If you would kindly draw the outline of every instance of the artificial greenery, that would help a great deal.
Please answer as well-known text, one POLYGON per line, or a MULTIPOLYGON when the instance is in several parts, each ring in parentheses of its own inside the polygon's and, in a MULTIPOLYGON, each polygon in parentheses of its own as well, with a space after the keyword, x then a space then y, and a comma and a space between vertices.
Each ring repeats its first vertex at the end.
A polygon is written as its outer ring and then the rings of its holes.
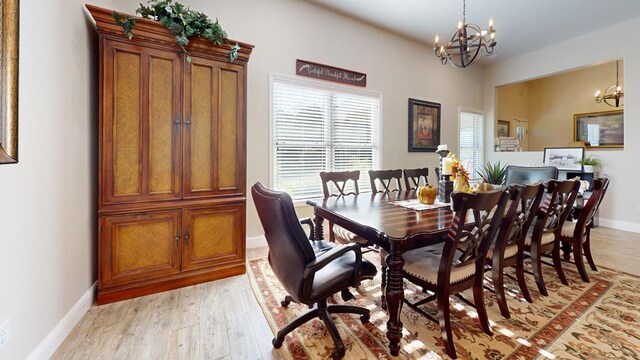
MULTIPOLYGON (((141 2, 139 7, 136 11, 141 17, 157 21, 167 28, 174 36, 178 46, 180 46, 187 56, 187 61, 191 62, 190 54, 185 48, 189 43, 189 38, 198 37, 208 39, 218 46, 227 41, 227 33, 222 29, 217 20, 214 22, 208 16, 201 12, 197 12, 182 4, 171 0, 148 0, 146 7, 141 2)), ((133 29, 136 23, 135 19, 128 16, 124 16, 114 11, 113 16, 116 23, 121 25, 126 35, 131 39, 133 35, 133 29)), ((230 44, 229 60, 233 62, 237 57, 237 51, 241 48, 236 42, 235 46, 230 44)))
POLYGON ((506 169, 507 165, 502 165, 500 161, 495 163, 486 162, 482 169, 477 172, 486 183, 500 185, 504 184, 506 177, 506 169))
POLYGON ((601 161, 593 155, 590 156, 584 159, 577 161, 576 160, 576 164, 586 165, 590 165, 596 167, 600 167, 601 165, 601 161))

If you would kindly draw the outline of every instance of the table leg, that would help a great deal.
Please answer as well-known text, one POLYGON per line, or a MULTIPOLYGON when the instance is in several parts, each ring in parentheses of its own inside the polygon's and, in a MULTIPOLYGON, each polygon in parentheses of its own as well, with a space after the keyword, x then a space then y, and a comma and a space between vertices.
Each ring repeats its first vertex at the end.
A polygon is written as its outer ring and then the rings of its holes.
POLYGON ((398 356, 400 348, 400 341, 402 337, 402 333, 403 325, 400 319, 404 298, 403 278, 402 273, 404 265, 404 260, 401 254, 392 249, 386 259, 387 269, 386 299, 387 305, 387 311, 389 315, 389 319, 387 323, 387 337, 389 341, 389 347, 391 355, 398 356))
POLYGON ((315 228, 314 229, 314 238, 317 242, 317 240, 322 240, 324 239, 324 235, 323 224, 324 219, 318 215, 315 215, 314 220, 313 218, 315 228))

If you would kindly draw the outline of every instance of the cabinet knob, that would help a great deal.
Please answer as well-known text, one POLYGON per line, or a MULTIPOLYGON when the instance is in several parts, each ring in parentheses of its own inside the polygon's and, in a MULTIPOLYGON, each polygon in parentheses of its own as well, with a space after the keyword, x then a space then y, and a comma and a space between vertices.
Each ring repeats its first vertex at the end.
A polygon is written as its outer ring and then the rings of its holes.
POLYGON ((180 123, 180 117, 177 115, 176 114, 174 122, 177 127, 180 123))
POLYGON ((191 123, 190 119, 190 115, 188 113, 186 117, 186 121, 185 123, 187 127, 188 128, 189 128, 191 123))
POLYGON ((189 232, 186 232, 184 236, 185 245, 186 244, 187 244, 189 240, 189 232))
POLYGON ((180 236, 178 233, 175 238, 176 243, 178 243, 180 238, 180 236))

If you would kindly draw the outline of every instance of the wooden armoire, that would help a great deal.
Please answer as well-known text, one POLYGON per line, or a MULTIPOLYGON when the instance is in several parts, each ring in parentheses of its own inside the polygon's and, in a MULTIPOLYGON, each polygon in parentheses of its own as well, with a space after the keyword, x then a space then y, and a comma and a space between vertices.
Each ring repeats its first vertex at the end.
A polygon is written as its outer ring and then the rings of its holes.
POLYGON ((98 305, 239 274, 245 273, 246 135, 246 92, 247 64, 253 46, 242 43, 236 60, 230 63, 228 47, 219 47, 206 40, 194 39, 189 45, 190 62, 169 31, 156 21, 137 20, 131 41, 125 36, 121 27, 114 22, 112 10, 86 5, 95 20, 99 36, 99 150, 98 177, 98 305))

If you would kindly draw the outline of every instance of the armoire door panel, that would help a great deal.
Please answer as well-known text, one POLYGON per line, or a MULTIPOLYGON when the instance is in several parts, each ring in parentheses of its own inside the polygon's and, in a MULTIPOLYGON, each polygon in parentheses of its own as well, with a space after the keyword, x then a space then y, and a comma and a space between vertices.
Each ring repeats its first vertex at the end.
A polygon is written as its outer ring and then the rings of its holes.
POLYGON ((181 124, 182 120, 181 113, 181 63, 178 54, 170 52, 162 52, 155 50, 150 50, 149 63, 148 141, 148 175, 144 178, 148 179, 148 193, 150 199, 162 199, 179 198, 181 194, 181 124))
POLYGON ((186 83, 188 88, 185 95, 187 124, 186 129, 185 163, 184 170, 184 197, 211 196, 214 192, 214 136, 217 113, 217 104, 214 100, 217 89, 217 68, 214 61, 193 57, 187 73, 188 79, 186 83))
POLYGON ((142 53, 131 52, 127 49, 113 48, 113 55, 113 119, 113 123, 110 128, 112 143, 113 169, 112 173, 113 181, 111 196, 118 197, 136 195, 142 195, 142 160, 140 151, 142 147, 142 85, 142 53))
POLYGON ((217 167, 217 190, 236 193, 243 191, 239 189, 244 188, 244 180, 240 176, 244 168, 244 163, 239 163, 244 154, 241 157, 243 143, 242 143, 240 134, 243 134, 243 117, 242 110, 243 106, 242 101, 243 94, 241 93, 243 81, 240 69, 230 67, 226 68, 222 67, 220 71, 219 110, 218 135, 218 145, 216 150, 217 160, 215 163, 217 167))
POLYGON ((103 109, 103 147, 104 159, 103 176, 105 183, 102 196, 102 204, 156 200, 177 199, 181 196, 181 130, 180 124, 182 112, 181 91, 181 59, 179 53, 142 47, 116 41, 106 41, 107 56, 105 60, 105 105, 103 109))
POLYGON ((103 237, 100 251, 101 263, 107 265, 102 274, 103 286, 110 286, 133 282, 158 276, 165 276, 180 272, 180 244, 181 212, 177 210, 138 214, 116 215, 103 217, 102 222, 103 237))
POLYGON ((184 209, 183 214, 184 243, 183 248, 183 270, 189 270, 213 266, 239 260, 244 258, 244 251, 242 234, 244 233, 244 204, 235 204, 202 209, 184 209))

